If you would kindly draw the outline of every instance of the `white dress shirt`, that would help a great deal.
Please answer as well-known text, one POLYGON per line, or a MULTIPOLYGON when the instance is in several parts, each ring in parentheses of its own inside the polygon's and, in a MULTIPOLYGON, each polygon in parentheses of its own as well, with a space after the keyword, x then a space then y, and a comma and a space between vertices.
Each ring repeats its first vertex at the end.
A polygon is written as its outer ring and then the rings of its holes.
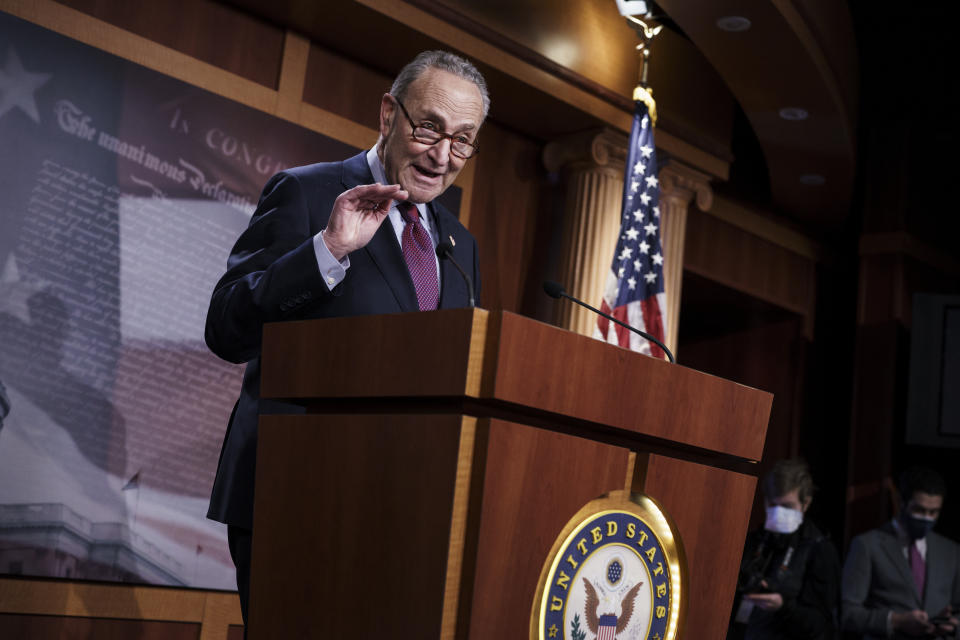
MULTIPOLYGON (((338 261, 330 252, 322 238, 323 230, 313 237, 314 247, 319 269, 325 283, 330 291, 345 278, 346 272, 350 265, 348 255, 338 261)), ((366 157, 367 162, 375 181, 380 184, 387 184, 383 165, 378 156, 376 145, 367 152, 366 157)), ((388 213, 388 218, 395 233, 398 245, 402 247, 402 235, 406 222, 394 201, 388 213)), ((426 205, 422 203, 416 205, 421 223, 428 232, 435 248, 438 242, 438 231, 433 224, 426 205)), ((440 281, 439 259, 434 256, 437 271, 438 285, 440 281)))

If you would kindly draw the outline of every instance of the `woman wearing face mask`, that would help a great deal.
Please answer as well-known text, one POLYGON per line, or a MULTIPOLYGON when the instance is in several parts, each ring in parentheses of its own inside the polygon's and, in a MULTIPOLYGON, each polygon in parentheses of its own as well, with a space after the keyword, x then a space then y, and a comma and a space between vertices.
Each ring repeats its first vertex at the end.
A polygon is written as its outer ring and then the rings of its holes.
POLYGON ((733 618, 728 638, 763 639, 829 639, 834 637, 837 610, 840 567, 838 555, 832 543, 815 525, 804 517, 812 501, 814 486, 807 464, 799 459, 778 461, 760 483, 765 497, 766 521, 762 530, 751 532, 748 536, 742 561, 733 618))

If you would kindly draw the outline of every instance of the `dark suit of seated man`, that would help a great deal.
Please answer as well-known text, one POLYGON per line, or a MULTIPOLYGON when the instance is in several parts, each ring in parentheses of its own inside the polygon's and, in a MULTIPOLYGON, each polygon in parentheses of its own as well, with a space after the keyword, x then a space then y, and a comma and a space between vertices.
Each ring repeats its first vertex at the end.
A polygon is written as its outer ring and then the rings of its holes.
POLYGON ((959 638, 956 614, 960 599, 960 545, 931 531, 941 510, 945 493, 945 484, 939 474, 927 469, 914 469, 904 473, 900 479, 901 514, 891 522, 854 538, 844 568, 842 587, 842 625, 845 630, 860 634, 865 638, 959 638))
POLYGON ((467 287, 448 261, 438 262, 434 248, 441 239, 454 245, 453 255, 479 285, 477 242, 455 217, 434 200, 446 190, 477 148, 477 135, 490 106, 485 81, 472 64, 447 52, 423 52, 399 73, 389 93, 381 98, 378 143, 370 150, 341 162, 317 164, 283 171, 268 182, 247 230, 240 236, 230 254, 227 271, 215 287, 207 317, 205 338, 210 349, 225 361, 247 363, 241 393, 230 419, 219 462, 207 517, 227 524, 230 549, 235 563, 243 617, 247 620, 258 414, 296 411, 259 398, 261 333, 265 322, 388 313, 468 306, 467 287))

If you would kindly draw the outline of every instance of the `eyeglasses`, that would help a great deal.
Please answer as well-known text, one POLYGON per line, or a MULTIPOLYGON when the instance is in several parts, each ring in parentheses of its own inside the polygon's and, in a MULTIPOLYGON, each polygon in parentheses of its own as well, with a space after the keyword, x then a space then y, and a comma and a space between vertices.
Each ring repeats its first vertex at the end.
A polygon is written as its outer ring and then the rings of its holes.
POLYGON ((394 96, 392 96, 399 106, 412 127, 412 137, 419 142, 428 145, 435 145, 445 138, 450 140, 450 150, 453 155, 463 159, 468 159, 479 151, 478 145, 469 141, 463 134, 449 134, 438 130, 434 124, 428 121, 418 125, 413 120, 400 100, 394 96))

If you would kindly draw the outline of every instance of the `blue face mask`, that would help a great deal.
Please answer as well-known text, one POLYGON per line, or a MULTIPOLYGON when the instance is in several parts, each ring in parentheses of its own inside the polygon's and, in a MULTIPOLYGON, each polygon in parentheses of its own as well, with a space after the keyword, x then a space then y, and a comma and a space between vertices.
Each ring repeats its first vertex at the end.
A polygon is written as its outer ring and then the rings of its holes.
POLYGON ((803 519, 803 512, 778 505, 766 508, 767 519, 765 525, 766 530, 774 533, 789 534, 794 532, 801 526, 803 519))
POLYGON ((929 518, 915 516, 906 512, 901 520, 907 533, 911 540, 916 540, 924 538, 932 529, 936 521, 936 518, 929 518))

